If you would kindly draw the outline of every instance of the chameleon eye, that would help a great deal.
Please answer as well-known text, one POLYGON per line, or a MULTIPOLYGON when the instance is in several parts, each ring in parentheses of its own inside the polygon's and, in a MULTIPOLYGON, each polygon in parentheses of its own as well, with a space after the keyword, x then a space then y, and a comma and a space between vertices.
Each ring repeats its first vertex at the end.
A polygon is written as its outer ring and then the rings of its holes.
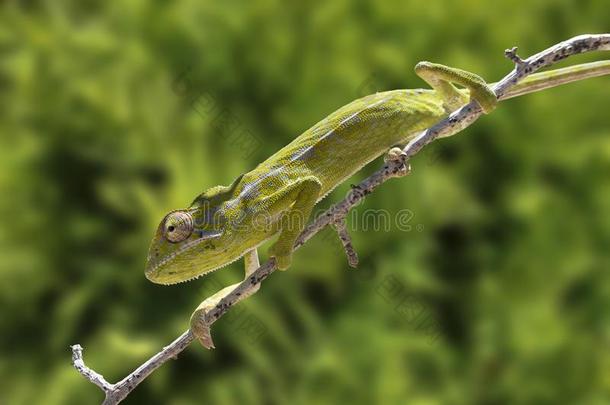
POLYGON ((190 213, 178 211, 169 214, 164 221, 163 232, 165 238, 170 242, 175 243, 183 241, 190 236, 193 230, 193 219, 190 213))

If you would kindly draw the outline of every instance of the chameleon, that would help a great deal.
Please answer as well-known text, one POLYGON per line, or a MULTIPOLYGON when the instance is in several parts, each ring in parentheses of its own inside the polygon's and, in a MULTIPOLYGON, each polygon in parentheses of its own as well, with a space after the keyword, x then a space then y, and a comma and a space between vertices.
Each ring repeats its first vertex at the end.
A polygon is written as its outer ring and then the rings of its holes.
MULTIPOLYGON (((170 284, 188 281, 218 269, 244 257, 246 278, 259 267, 258 248, 262 243, 279 234, 269 250, 269 256, 275 258, 277 268, 282 271, 290 267, 294 243, 303 230, 314 206, 336 187, 371 161, 390 150, 390 154, 402 152, 397 146, 406 144, 421 132, 472 100, 476 101, 486 115, 495 109, 498 101, 492 87, 476 74, 463 70, 429 62, 420 62, 415 67, 415 73, 430 85, 431 89, 405 89, 380 92, 360 98, 340 108, 307 130, 248 173, 240 175, 229 186, 215 186, 199 194, 187 208, 170 211, 161 221, 151 242, 144 274, 153 283, 170 284)), ((235 288, 236 284, 225 288, 201 303, 191 317, 191 331, 205 347, 213 347, 209 329, 197 321, 203 313, 215 307, 226 291, 235 288)), ((575 73, 575 68, 566 68, 532 75, 512 90, 517 96, 526 86, 544 88, 562 80, 567 83, 575 73)), ((607 69, 610 61, 600 66, 588 67, 589 71, 607 69)), ((462 129, 457 127, 448 137, 462 129)), ((258 291, 259 283, 249 295, 258 291)))

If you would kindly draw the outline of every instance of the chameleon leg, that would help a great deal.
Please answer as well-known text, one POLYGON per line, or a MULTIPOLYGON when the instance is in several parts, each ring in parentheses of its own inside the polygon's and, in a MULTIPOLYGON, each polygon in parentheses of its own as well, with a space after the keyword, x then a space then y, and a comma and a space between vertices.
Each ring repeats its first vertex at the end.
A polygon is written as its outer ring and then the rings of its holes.
POLYGON ((416 74, 424 80, 446 100, 446 104, 450 110, 454 110, 465 104, 464 95, 451 83, 455 83, 468 89, 470 93, 470 97, 476 101, 481 107, 486 114, 490 112, 497 106, 497 98, 493 91, 481 77, 475 74, 462 70, 428 62, 421 62, 416 65, 415 70, 416 74))
MULTIPOLYGON (((205 315, 217 305, 224 296, 240 284, 236 283, 222 289, 202 302, 193 313, 190 320, 190 328, 192 332, 202 345, 208 349, 214 348, 214 346, 210 331, 210 327, 205 321, 205 315)), ((245 279, 249 276, 260 266, 257 249, 255 248, 246 252, 244 256, 245 272, 245 279)), ((239 297, 238 302, 250 296, 259 290, 261 284, 257 284, 250 292, 239 297)))
MULTIPOLYGON (((283 270, 287 269, 290 264, 293 246, 297 238, 303 230, 319 195, 322 186, 319 180, 313 176, 307 176, 282 189, 268 197, 269 206, 269 212, 283 212, 279 225, 280 233, 278 239, 270 249, 270 254, 276 258, 278 269, 283 270)), ((190 320, 190 330, 203 346, 209 349, 214 347, 210 331, 210 326, 205 320, 205 315, 216 306, 223 297, 238 285, 234 284, 224 288, 202 302, 192 314, 190 320)), ((259 267, 258 253, 255 248, 246 253, 244 257, 246 278, 259 267)), ((248 295, 242 295, 239 300, 244 299, 248 295)))
POLYGON ((270 197, 275 208, 270 211, 289 209, 281 215, 279 227, 280 229, 280 234, 277 240, 271 247, 269 251, 270 255, 275 257, 278 269, 285 270, 290 266, 293 247, 297 238, 303 230, 314 206, 318 199, 322 186, 319 180, 314 176, 307 176, 297 181, 293 184, 279 191, 270 197))
POLYGON ((205 348, 210 349, 215 348, 211 335, 210 326, 206 321, 205 317, 207 313, 215 307, 225 294, 231 291, 236 286, 234 285, 223 288, 223 289, 201 302, 194 312, 192 314, 190 320, 190 330, 197 339, 205 348))
MULTIPOLYGON (((255 248, 248 251, 244 256, 245 274, 245 278, 248 278, 254 271, 260 267, 260 265, 257 248, 255 248)), ((242 295, 239 300, 241 300, 250 296, 259 290, 261 284, 257 284, 251 291, 246 294, 242 295)))

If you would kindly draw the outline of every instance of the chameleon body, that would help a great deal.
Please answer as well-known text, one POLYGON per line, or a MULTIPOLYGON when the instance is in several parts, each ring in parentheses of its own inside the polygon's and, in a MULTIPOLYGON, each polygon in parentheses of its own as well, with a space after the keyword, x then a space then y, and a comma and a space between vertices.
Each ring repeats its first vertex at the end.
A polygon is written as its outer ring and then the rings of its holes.
POLYGON ((471 73, 422 61, 416 68, 416 72, 433 86, 433 90, 397 90, 378 93, 358 99, 336 111, 309 129, 251 171, 239 177, 229 186, 216 186, 200 194, 187 209, 172 211, 162 221, 151 244, 145 274, 153 282, 168 284, 187 281, 231 263, 279 232, 279 239, 271 248, 271 255, 275 257, 279 270, 289 267, 293 244, 304 227, 314 205, 337 186, 368 163, 394 146, 406 143, 422 130, 430 126, 469 101, 469 93, 487 112, 495 107, 496 99, 494 93, 481 78, 471 73), (450 82, 455 82, 467 88, 459 91, 450 82))
MULTIPOLYGON (((155 283, 170 284, 187 281, 220 268, 244 256, 246 277, 258 267, 257 246, 279 233, 277 240, 270 249, 270 256, 275 258, 278 269, 283 270, 289 267, 294 244, 305 225, 315 204, 341 183, 368 163, 394 146, 404 144, 422 131, 474 98, 486 113, 495 108, 497 100, 493 90, 478 76, 465 71, 427 62, 420 62, 415 69, 416 73, 431 85, 432 90, 397 90, 379 93, 361 98, 341 108, 313 126, 251 171, 238 177, 230 186, 215 186, 198 195, 188 208, 173 211, 166 215, 159 225, 150 247, 145 272, 147 278, 155 283), (460 85, 465 89, 458 89, 452 83, 460 85)), ((205 313, 215 306, 227 290, 235 287, 229 286, 202 302, 191 317, 191 330, 205 347, 213 347, 208 325, 203 322, 205 313)))
MULTIPOLYGON (((394 146, 404 144, 472 99, 487 113, 495 108, 497 100, 491 88, 478 76, 465 71, 422 61, 415 68, 417 74, 432 86, 431 90, 397 90, 378 93, 361 98, 339 109, 309 129, 251 171, 238 177, 230 186, 215 186, 198 195, 188 208, 169 212, 159 225, 150 247, 145 273, 146 277, 155 283, 170 284, 187 281, 220 268, 244 256, 246 277, 259 267, 257 246, 279 233, 277 240, 270 249, 270 256, 275 257, 277 267, 282 270, 289 267, 294 243, 304 228, 314 205, 337 186, 368 163, 394 146), (456 88, 452 83, 460 85, 463 89, 456 88)), ((208 326, 202 323, 203 315, 217 304, 227 290, 235 287, 229 286, 201 303, 191 318, 191 331, 207 347, 213 347, 208 326)), ((569 68, 555 72, 532 75, 524 81, 524 85, 548 86, 557 80, 569 81, 573 72, 569 68)), ((591 72, 608 68, 607 62, 605 66, 590 67, 591 72)))
MULTIPOLYGON (((281 213, 288 221, 288 211, 291 205, 304 200, 305 211, 366 164, 397 144, 406 142, 417 133, 447 114, 431 91, 396 90, 368 96, 346 105, 312 127, 251 171, 241 176, 229 187, 208 191, 197 197, 187 210, 170 213, 169 219, 179 220, 186 212, 193 218, 194 230, 185 240, 175 243, 164 239, 167 229, 159 228, 149 258, 148 278, 155 282, 168 283, 187 280, 214 270, 241 257, 246 251, 259 245, 281 230, 281 213), (276 223, 268 224, 265 217, 276 223)), ((290 245, 282 253, 280 244, 275 244, 276 254, 281 269, 287 267, 290 245)), ((297 211, 297 215, 290 217, 296 221, 307 220, 307 212, 297 211)), ((296 228, 301 224, 289 224, 296 228)))

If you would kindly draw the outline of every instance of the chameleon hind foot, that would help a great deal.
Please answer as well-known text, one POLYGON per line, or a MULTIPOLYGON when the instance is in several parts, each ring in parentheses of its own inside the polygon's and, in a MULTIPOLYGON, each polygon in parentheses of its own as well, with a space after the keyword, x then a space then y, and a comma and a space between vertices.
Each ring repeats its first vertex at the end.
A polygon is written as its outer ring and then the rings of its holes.
POLYGON ((400 161, 407 154, 399 147, 392 147, 388 152, 384 158, 385 163, 386 162, 391 161, 400 161))
POLYGON ((470 94, 470 98, 476 101, 481 107, 484 113, 488 113, 495 109, 498 100, 494 92, 484 79, 473 73, 439 64, 428 62, 421 62, 416 65, 415 70, 416 74, 426 81, 432 88, 438 92, 445 101, 450 111, 460 107, 464 104, 464 95, 451 83, 455 83, 468 89, 470 94))
POLYGON ((385 163, 391 162, 402 163, 396 171, 391 174, 392 177, 402 177, 407 175, 411 172, 411 168, 409 164, 405 162, 406 154, 401 148, 397 147, 392 147, 388 152, 384 158, 385 163))

